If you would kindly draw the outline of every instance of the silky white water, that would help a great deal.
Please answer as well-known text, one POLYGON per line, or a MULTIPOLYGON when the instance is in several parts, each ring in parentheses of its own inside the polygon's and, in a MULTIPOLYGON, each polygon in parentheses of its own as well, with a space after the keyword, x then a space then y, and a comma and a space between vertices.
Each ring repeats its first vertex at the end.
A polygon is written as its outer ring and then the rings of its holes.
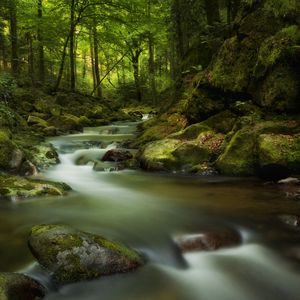
POLYGON ((293 230, 285 236, 288 229, 277 221, 276 215, 286 210, 295 211, 297 207, 296 203, 289 202, 276 192, 256 181, 217 177, 195 177, 155 174, 129 170, 110 172, 97 172, 93 170, 93 162, 101 159, 108 150, 119 146, 119 142, 135 136, 136 124, 129 123, 85 129, 84 133, 55 138, 50 140, 60 153, 60 164, 48 170, 44 175, 48 179, 67 182, 74 190, 66 197, 53 197, 20 203, 0 203, 0 216, 3 225, 0 234, 1 249, 0 262, 2 271, 27 270, 28 273, 51 287, 46 299, 129 300, 141 299, 158 300, 292 300, 300 299, 300 281, 299 268, 286 258, 283 250, 290 248, 290 241, 297 241, 298 232, 293 230), (104 277, 93 281, 75 283, 52 290, 48 275, 40 269, 25 267, 32 265, 33 259, 26 247, 27 235, 31 226, 39 223, 66 223, 83 230, 103 235, 127 244, 143 252, 148 257, 148 264, 132 273, 104 277), (171 237, 183 233, 195 233, 199 230, 212 227, 231 228, 239 232, 242 237, 242 244, 238 247, 211 252, 201 252, 182 255, 174 245, 171 237), (79 159, 83 161, 83 165, 78 164, 79 159))

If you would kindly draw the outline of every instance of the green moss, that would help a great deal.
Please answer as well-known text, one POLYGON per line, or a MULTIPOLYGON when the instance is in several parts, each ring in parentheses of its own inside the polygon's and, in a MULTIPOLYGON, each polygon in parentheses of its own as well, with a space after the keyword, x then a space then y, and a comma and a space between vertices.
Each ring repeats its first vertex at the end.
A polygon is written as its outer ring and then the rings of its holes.
POLYGON ((137 148, 146 144, 153 141, 160 140, 165 138, 171 134, 178 131, 182 129, 186 126, 187 122, 186 118, 179 114, 166 114, 155 120, 151 120, 144 125, 144 129, 143 133, 136 138, 131 144, 131 148, 137 148))
POLYGON ((8 134, 7 130, 1 130, 0 128, 0 170, 9 171, 11 167, 10 168, 10 163, 12 159, 13 152, 17 149, 17 147, 10 138, 10 137, 8 134))
POLYGON ((107 249, 109 249, 121 255, 122 256, 124 256, 133 262, 135 262, 138 264, 142 264, 145 262, 144 261, 140 254, 124 245, 116 242, 111 241, 102 237, 100 237, 98 236, 94 238, 94 241, 98 244, 107 249))
POLYGON ((270 68, 280 61, 286 60, 288 56, 291 52, 292 47, 298 44, 300 40, 300 31, 297 25, 293 25, 284 28, 275 34, 275 35, 268 38, 261 44, 258 54, 257 61, 254 67, 254 75, 257 77, 262 77, 267 71, 270 68))
POLYGON ((31 232, 29 239, 29 246, 34 256, 36 257, 40 264, 53 273, 55 279, 61 283, 97 278, 101 276, 121 272, 125 272, 135 268, 143 264, 144 260, 137 252, 119 243, 114 242, 100 236, 80 231, 65 225, 56 224, 52 225, 39 225, 34 227, 31 232))
POLYGON ((12 198, 18 198, 22 199, 24 198, 41 196, 48 195, 62 195, 69 191, 70 187, 63 183, 59 183, 47 181, 36 180, 14 176, 6 175, 0 175, 0 196, 12 198))
POLYGON ((256 153, 255 149, 256 145, 256 133, 250 128, 243 128, 236 133, 232 138, 226 148, 223 154, 222 153, 216 162, 216 166, 219 172, 223 174, 230 175, 250 175, 254 174, 256 162, 256 153))
POLYGON ((178 163, 182 166, 186 165, 187 164, 195 165, 200 163, 201 162, 209 161, 210 157, 210 153, 208 149, 204 147, 202 147, 196 144, 190 143, 185 143, 176 148, 173 152, 172 150, 172 155, 175 156, 178 161, 178 163))
POLYGON ((270 12, 276 17, 286 17, 295 16, 298 7, 297 0, 277 0, 275 1, 271 0, 268 0, 264 1, 264 6, 263 6, 266 11, 270 12))
POLYGON ((140 160, 142 165, 145 169, 154 171, 155 170, 171 170, 179 168, 178 160, 174 157, 172 153, 178 145, 182 144, 179 140, 171 139, 164 139, 147 144, 140 156, 140 160))
POLYGON ((259 162, 261 165, 272 164, 274 163, 284 165, 290 168, 295 172, 300 173, 300 134, 293 135, 273 134, 263 134, 259 136, 258 144, 259 162))
POLYGON ((210 130, 212 129, 208 126, 202 123, 197 123, 189 126, 183 130, 180 131, 170 135, 169 138, 185 140, 191 140, 196 139, 199 135, 200 133, 205 132, 210 130))

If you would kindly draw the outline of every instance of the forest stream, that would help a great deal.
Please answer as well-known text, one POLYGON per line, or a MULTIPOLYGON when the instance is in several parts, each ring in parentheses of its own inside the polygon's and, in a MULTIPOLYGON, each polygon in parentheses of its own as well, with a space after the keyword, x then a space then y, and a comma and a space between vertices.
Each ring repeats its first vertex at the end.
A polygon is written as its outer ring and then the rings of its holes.
POLYGON ((101 158, 107 150, 117 147, 120 142, 134 137, 137 123, 116 123, 109 126, 86 128, 83 133, 52 138, 51 142, 59 153, 61 163, 45 172, 44 177, 48 179, 67 182, 74 190, 68 196, 59 198, 53 197, 13 203, 1 201, 0 217, 2 225, 0 234, 1 250, 0 261, 1 269, 7 271, 22 271, 37 279, 50 288, 50 292, 45 298, 56 300, 62 299, 109 300, 119 299, 192 300, 288 300, 299 299, 300 291, 300 274, 296 266, 283 255, 285 248, 293 238, 293 230, 288 234, 284 225, 278 221, 277 215, 294 211, 294 201, 286 199, 277 191, 254 179, 243 179, 220 177, 196 177, 173 174, 146 173, 138 170, 112 170, 113 166, 108 166, 107 171, 97 172, 93 170, 93 164, 77 165, 80 158, 92 161, 101 158), (131 273, 104 277, 93 281, 70 284, 54 290, 46 274, 34 264, 26 245, 28 232, 32 225, 43 223, 65 223, 86 231, 102 235, 129 245, 144 253, 148 261, 146 265, 131 273), (172 243, 172 237, 182 233, 196 233, 199 229, 213 227, 230 228, 240 233, 242 239, 241 246, 210 252, 195 252, 181 255, 172 243))

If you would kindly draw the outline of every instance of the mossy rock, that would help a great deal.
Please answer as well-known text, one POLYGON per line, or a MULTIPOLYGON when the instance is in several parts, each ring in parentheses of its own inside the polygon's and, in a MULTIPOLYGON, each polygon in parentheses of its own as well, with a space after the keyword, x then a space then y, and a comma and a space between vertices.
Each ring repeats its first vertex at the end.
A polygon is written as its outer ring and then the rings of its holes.
POLYGON ((277 0, 279 1, 265 0, 260 1, 242 1, 240 11, 235 21, 236 34, 225 40, 219 51, 212 60, 208 68, 204 71, 201 84, 211 87, 219 89, 225 92, 233 92, 236 94, 246 95, 260 105, 275 111, 293 111, 295 108, 300 109, 297 100, 299 93, 298 77, 299 61, 297 58, 297 51, 293 50, 299 45, 299 5, 297 1, 277 0))
POLYGON ((237 119, 237 115, 232 112, 228 110, 226 110, 212 116, 200 124, 208 126, 216 132, 225 134, 231 131, 237 119))
POLYGON ((259 122, 255 123, 252 119, 251 123, 247 122, 242 124, 234 128, 235 131, 230 132, 225 139, 227 142, 224 152, 220 155, 216 162, 216 167, 220 173, 228 175, 236 175, 240 176, 247 175, 255 175, 259 164, 259 160, 258 147, 259 143, 258 139, 260 135, 268 134, 279 135, 297 135, 300 130, 299 121, 294 120, 282 121, 271 121, 259 122))
POLYGON ((291 135, 275 134, 263 134, 259 136, 258 142, 258 146, 259 164, 262 166, 272 164, 276 164, 288 167, 292 171, 299 174, 300 172, 300 134, 291 135))
POLYGON ((49 127, 49 126, 48 122, 41 118, 36 116, 30 115, 27 120, 28 125, 39 126, 37 127, 45 128, 49 127))
POLYGON ((83 124, 82 126, 80 118, 74 115, 66 113, 63 114, 57 117, 54 116, 49 119, 48 121, 49 125, 53 126, 60 130, 60 131, 65 133, 75 131, 81 131, 83 128, 83 124))
POLYGON ((172 154, 178 161, 179 164, 179 161, 182 166, 189 164, 190 165, 195 165, 200 163, 201 162, 209 161, 210 157, 210 152, 204 147, 202 147, 196 144, 190 143, 184 143, 176 148, 173 152, 172 150, 172 154))
POLYGON ((223 100, 219 98, 212 98, 208 93, 203 90, 194 87, 191 91, 187 90, 186 93, 188 95, 184 95, 182 100, 180 100, 177 106, 178 111, 184 115, 185 115, 189 122, 190 123, 196 123, 204 120, 223 110, 225 106, 223 100))
POLYGON ((0 197, 15 200, 21 200, 27 198, 35 197, 40 196, 51 196, 49 195, 60 196, 66 194, 66 192, 70 190, 69 186, 63 183, 59 183, 50 181, 29 179, 27 178, 17 176, 5 175, 0 175, 0 197))
POLYGON ((39 225, 33 227, 30 234, 28 244, 33 255, 43 267, 53 274, 55 280, 61 283, 73 282, 97 278, 106 275, 128 272, 144 264, 144 260, 138 252, 123 245, 100 236, 80 231, 72 228, 66 225, 39 225))
POLYGON ((11 140, 11 136, 9 135, 8 131, 4 129, 0 129, 0 170, 5 171, 10 171, 12 167, 12 162, 14 153, 18 150, 18 148, 16 144, 11 140))
POLYGON ((44 298, 46 290, 42 285, 35 280, 29 277, 22 274, 14 273, 8 273, 0 272, 0 300, 38 300, 44 298))
POLYGON ((179 131, 183 129, 187 125, 187 121, 185 117, 179 114, 166 114, 162 116, 161 115, 160 119, 150 120, 144 124, 144 130, 130 145, 131 148, 137 148, 142 146, 150 142, 163 139, 171 134, 179 131))
POLYGON ((208 131, 211 131, 211 128, 207 125, 202 122, 200 123, 193 124, 178 132, 169 135, 169 138, 184 140, 192 140, 196 139, 199 135, 200 133, 208 131))
POLYGON ((139 156, 140 163, 142 168, 151 171, 169 171, 178 169, 180 166, 178 160, 172 153, 178 146, 182 144, 182 142, 178 140, 172 139, 162 139, 164 140, 155 141, 147 144, 142 152, 139 156))
POLYGON ((273 67, 272 72, 270 72, 265 76, 264 80, 255 85, 255 89, 252 93, 256 102, 263 107, 270 108, 274 111, 279 112, 291 112, 300 111, 299 98, 298 99, 299 91, 299 81, 297 77, 297 70, 284 64, 280 64, 275 67, 273 67))
POLYGON ((252 175, 255 173, 256 161, 255 151, 256 143, 256 139, 257 135, 255 131, 251 130, 251 128, 247 127, 236 132, 228 144, 225 150, 219 157, 216 162, 216 167, 218 171, 222 174, 229 175, 237 175, 241 176, 248 175, 252 175))

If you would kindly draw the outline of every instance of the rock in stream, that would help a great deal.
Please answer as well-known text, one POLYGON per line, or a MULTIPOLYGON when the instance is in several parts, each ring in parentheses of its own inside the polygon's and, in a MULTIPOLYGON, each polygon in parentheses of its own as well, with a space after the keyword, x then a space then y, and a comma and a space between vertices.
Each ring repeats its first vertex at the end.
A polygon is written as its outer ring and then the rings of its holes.
POLYGON ((52 273, 55 280, 61 283, 73 282, 90 279, 97 278, 103 275, 128 272, 142 265, 145 262, 139 253, 121 244, 109 240, 101 236, 96 235, 80 231, 71 227, 64 225, 39 225, 32 228, 29 240, 29 248, 34 256, 42 266, 52 273))

